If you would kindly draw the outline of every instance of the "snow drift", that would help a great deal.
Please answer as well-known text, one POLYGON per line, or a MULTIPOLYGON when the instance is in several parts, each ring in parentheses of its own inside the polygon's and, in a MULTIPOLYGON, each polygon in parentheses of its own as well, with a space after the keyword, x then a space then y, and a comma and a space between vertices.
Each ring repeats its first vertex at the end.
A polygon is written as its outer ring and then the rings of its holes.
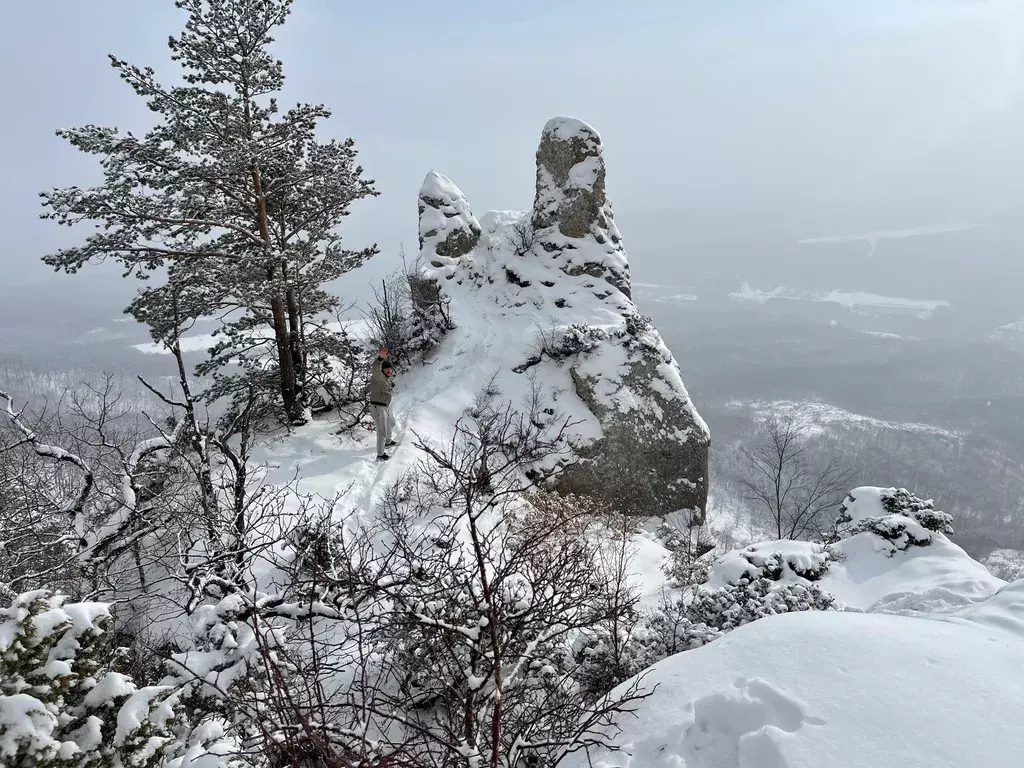
POLYGON ((457 367, 460 388, 493 382, 506 398, 526 397, 531 388, 574 423, 568 436, 578 461, 559 476, 557 489, 597 497, 627 513, 646 515, 706 508, 709 431, 688 397, 677 363, 657 332, 632 303, 627 255, 605 191, 605 168, 601 139, 593 128, 574 118, 558 117, 545 124, 537 154, 537 180, 533 210, 522 213, 492 211, 477 219, 461 191, 447 178, 435 172, 428 173, 419 195, 421 262, 425 277, 440 288, 433 300, 450 302, 451 333, 437 357, 444 365, 457 367))
POLYGON ((620 752, 593 751, 566 764, 602 768, 815 768, 824 764, 833 768, 960 768, 967 765, 1003 768, 1019 765, 1024 736, 1019 716, 1024 685, 1024 639, 973 625, 958 625, 892 615, 832 613, 790 613, 754 622, 705 647, 673 656, 655 665, 644 679, 646 689, 657 687, 633 718, 621 720, 620 752))
POLYGON ((795 541, 765 542, 722 555, 712 566, 708 582, 696 591, 694 601, 718 605, 741 598, 753 603, 729 608, 736 621, 703 647, 663 659, 641 677, 645 688, 654 691, 631 718, 621 719, 620 753, 597 750, 570 764, 598 768, 792 768, 826 765, 844 768, 984 765, 997 768, 1017 765, 1024 738, 1018 715, 1024 683, 1024 581, 1007 584, 989 573, 949 539, 951 517, 903 489, 864 487, 853 490, 841 507, 834 543, 827 546, 795 541), (811 610, 809 601, 769 601, 772 595, 794 594, 806 588, 837 599, 827 610, 811 610))

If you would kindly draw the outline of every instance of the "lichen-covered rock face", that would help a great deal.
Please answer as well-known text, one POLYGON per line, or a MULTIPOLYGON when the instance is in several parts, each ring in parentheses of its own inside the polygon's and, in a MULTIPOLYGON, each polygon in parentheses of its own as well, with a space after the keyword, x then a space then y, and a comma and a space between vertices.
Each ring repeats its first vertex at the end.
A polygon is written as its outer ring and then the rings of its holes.
POLYGON ((627 333, 624 339, 605 341, 606 347, 575 361, 568 368, 575 392, 601 423, 602 438, 576 447, 580 460, 557 475, 552 486, 560 492, 601 497, 615 510, 635 516, 662 515, 681 510, 698 510, 695 519, 702 523, 706 511, 710 437, 706 425, 700 420, 687 396, 674 359, 656 332, 647 332, 639 340, 627 333), (620 379, 603 375, 600 371, 607 358, 620 356, 625 353, 625 370, 620 379))
POLYGON ((605 185, 605 170, 601 140, 596 131, 580 121, 556 117, 545 126, 536 156, 537 166, 537 187, 533 213, 534 229, 542 230, 556 225, 561 233, 567 237, 580 238, 589 234, 591 226, 598 221, 606 202, 605 185))
POLYGON ((658 333, 632 302, 626 253, 606 193, 606 175, 601 140, 596 131, 578 119, 562 117, 546 123, 537 154, 537 183, 532 211, 491 211, 476 220, 464 195, 447 177, 431 172, 419 194, 421 262, 425 278, 435 284, 449 305, 452 330, 437 354, 453 356, 438 366, 452 373, 451 392, 465 393, 478 384, 497 387, 514 406, 530 398, 538 387, 549 412, 569 418, 572 459, 553 480, 555 490, 585 494, 602 500, 610 508, 634 515, 663 515, 682 510, 706 511, 710 434, 687 394, 676 362, 658 333))
POLYGON ((481 228, 462 192, 445 176, 432 171, 425 178, 419 194, 419 241, 421 252, 429 245, 434 254, 449 259, 456 259, 470 253, 479 243, 481 228))

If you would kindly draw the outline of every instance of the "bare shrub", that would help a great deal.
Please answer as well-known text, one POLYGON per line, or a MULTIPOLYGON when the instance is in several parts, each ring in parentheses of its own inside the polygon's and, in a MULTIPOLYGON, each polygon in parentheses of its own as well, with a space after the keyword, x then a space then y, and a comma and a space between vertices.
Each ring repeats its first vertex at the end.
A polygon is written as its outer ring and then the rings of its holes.
POLYGON ((426 360, 455 326, 451 314, 451 300, 443 294, 437 280, 425 272, 419 259, 408 262, 403 251, 401 255, 403 267, 382 281, 380 287, 374 290, 374 299, 364 311, 370 327, 367 341, 372 349, 388 348, 394 362, 400 369, 426 360))
POLYGON ((506 229, 505 236, 507 241, 517 256, 522 257, 526 255, 532 251, 536 243, 536 233, 528 216, 527 217, 522 220, 516 222, 512 224, 506 229))
POLYGON ((318 603, 345 608, 345 628, 332 630, 336 644, 320 659, 349 659, 359 672, 329 700, 344 703, 349 721, 334 732, 372 733, 374 755, 388 754, 422 767, 484 762, 490 765, 555 765, 566 755, 590 745, 612 744, 615 719, 643 696, 638 684, 617 700, 596 704, 576 678, 582 669, 573 656, 573 641, 583 633, 621 620, 631 606, 631 595, 616 593, 608 579, 594 570, 595 561, 624 566, 614 555, 606 560, 591 529, 614 518, 587 501, 541 493, 522 497, 558 467, 566 448, 564 434, 569 423, 537 398, 528 398, 525 412, 499 402, 500 394, 493 385, 484 388, 449 440, 439 443, 418 435, 416 444, 425 456, 416 469, 386 490, 378 515, 379 525, 369 530, 334 524, 307 538, 300 571, 317 582, 318 603))
POLYGON ((809 447, 806 427, 793 415, 771 414, 762 426, 751 447, 740 447, 745 461, 744 473, 738 480, 745 499, 754 506, 756 516, 767 531, 778 539, 795 539, 824 540, 832 526, 834 514, 852 485, 857 471, 843 466, 839 456, 819 456, 809 447))

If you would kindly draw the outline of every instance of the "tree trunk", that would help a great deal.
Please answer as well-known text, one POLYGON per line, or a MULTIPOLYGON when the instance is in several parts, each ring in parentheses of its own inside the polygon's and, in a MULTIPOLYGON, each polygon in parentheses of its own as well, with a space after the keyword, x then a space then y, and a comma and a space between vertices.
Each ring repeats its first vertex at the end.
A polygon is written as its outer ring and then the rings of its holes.
MULTIPOLYGON (((291 422, 301 421, 300 407, 296 395, 296 382, 295 369, 290 347, 286 313, 286 302, 275 287, 274 292, 270 302, 279 364, 281 393, 286 413, 291 422)), ((274 271, 270 269, 269 273, 272 283, 274 271)))
MULTIPOLYGON (((185 409, 185 416, 189 422, 189 440, 198 462, 197 472, 200 489, 203 512, 206 519, 211 542, 216 540, 217 500, 210 455, 203 432, 200 427, 180 345, 180 337, 176 331, 171 350, 176 361, 185 409)), ((174 301, 176 320, 177 318, 177 300, 175 296, 174 301)))
POLYGON ((295 285, 288 280, 287 267, 286 262, 282 262, 282 268, 286 281, 286 290, 285 294, 288 314, 289 347, 295 373, 296 393, 300 405, 305 405, 306 375, 306 364, 302 330, 302 318, 295 285))
POLYGON ((469 513, 469 528, 473 550, 475 554, 482 595, 488 611, 488 628, 493 672, 493 706, 491 714, 491 738, 489 768, 499 768, 501 752, 503 690, 501 645, 498 633, 500 617, 487 573, 484 545, 477 526, 477 513, 473 506, 476 500, 476 489, 466 492, 467 509, 469 513))
POLYGON ((270 300, 279 364, 279 374, 281 395, 287 417, 291 423, 301 422, 302 418, 301 408, 296 396, 296 371, 290 347, 286 311, 286 303, 282 286, 286 277, 282 272, 279 284, 275 267, 270 263, 271 243, 266 203, 259 168, 253 165, 251 172, 256 205, 257 223, 268 260, 267 274, 271 293, 270 300))

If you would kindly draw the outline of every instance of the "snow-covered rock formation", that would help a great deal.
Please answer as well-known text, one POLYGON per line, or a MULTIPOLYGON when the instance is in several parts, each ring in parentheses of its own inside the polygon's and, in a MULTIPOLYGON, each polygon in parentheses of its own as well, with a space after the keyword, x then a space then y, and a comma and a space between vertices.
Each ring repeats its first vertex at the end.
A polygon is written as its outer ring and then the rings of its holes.
POLYGON ((426 242, 431 242, 435 255, 456 259, 472 252, 478 243, 481 235, 480 225, 473 215, 468 202, 460 190, 446 177, 435 172, 430 172, 423 183, 419 195, 419 241, 421 250, 426 242))
POLYGON ((682 509, 706 509, 710 433, 688 397, 677 363, 657 332, 633 305, 626 254, 605 189, 605 167, 600 136, 593 128, 574 118, 558 117, 545 124, 537 154, 537 184, 531 212, 492 211, 476 219, 465 196, 448 178, 431 171, 419 194, 421 262, 425 274, 450 304, 452 347, 470 352, 470 358, 449 364, 484 367, 507 398, 527 391, 532 381, 555 408, 575 421, 569 439, 579 460, 559 476, 557 489, 599 497, 622 511, 639 515, 665 514, 682 509))

